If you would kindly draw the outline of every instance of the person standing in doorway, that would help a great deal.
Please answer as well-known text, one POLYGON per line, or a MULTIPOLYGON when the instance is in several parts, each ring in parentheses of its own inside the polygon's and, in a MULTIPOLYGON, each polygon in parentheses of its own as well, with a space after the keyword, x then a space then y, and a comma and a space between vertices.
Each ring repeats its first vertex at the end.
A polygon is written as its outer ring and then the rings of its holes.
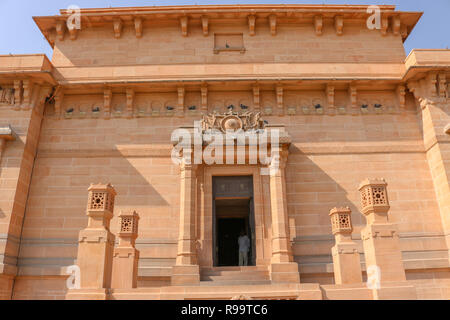
POLYGON ((250 246, 250 240, 244 231, 241 231, 240 236, 238 239, 239 249, 239 266, 247 266, 248 264, 248 254, 250 246))

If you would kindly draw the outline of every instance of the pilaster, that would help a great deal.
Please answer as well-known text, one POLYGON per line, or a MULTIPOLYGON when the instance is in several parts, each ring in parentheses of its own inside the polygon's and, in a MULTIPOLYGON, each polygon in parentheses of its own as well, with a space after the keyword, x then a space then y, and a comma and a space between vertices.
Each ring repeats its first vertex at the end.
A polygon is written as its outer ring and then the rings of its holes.
POLYGON ((272 227, 272 248, 271 267, 270 269, 272 282, 291 282, 300 283, 298 268, 298 264, 293 261, 293 257, 289 234, 288 216, 286 196, 286 191, 285 170, 287 159, 287 151, 281 148, 277 149, 273 147, 272 152, 272 161, 269 168, 270 176, 270 189, 271 205, 272 227))
POLYGON ((195 212, 196 166, 191 163, 190 159, 185 159, 181 162, 180 173, 180 200, 179 233, 178 246, 176 264, 173 268, 171 281, 173 285, 192 285, 199 284, 200 279, 196 245, 195 230, 195 212))
MULTIPOLYGON (((13 282, 18 271, 17 263, 22 233, 23 224, 27 203, 27 197, 37 149, 39 142, 39 137, 44 109, 45 101, 51 91, 51 87, 44 86, 40 87, 36 87, 36 91, 34 103, 34 108, 29 110, 23 110, 20 114, 20 120, 23 125, 21 132, 16 135, 10 125, 0 128, 0 142, 2 163, 9 163, 9 157, 13 158, 17 165, 13 167, 5 166, 1 168, 2 176, 0 179, 0 209, 2 213, 0 220, 0 295, 5 298, 10 298, 12 294, 13 282)), ((17 118, 4 119, 5 122, 17 123, 17 118)), ((21 102, 19 94, 16 101, 16 106, 20 107, 21 102)), ((14 81, 14 87, 21 86, 21 81, 14 81)))
POLYGON ((442 227, 445 236, 450 261, 450 156, 450 136, 445 129, 450 123, 450 104, 445 91, 447 85, 445 76, 437 73, 430 73, 425 77, 418 81, 408 82, 408 89, 413 93, 420 107, 420 112, 422 124, 423 138, 429 167, 433 182, 441 217, 442 227))

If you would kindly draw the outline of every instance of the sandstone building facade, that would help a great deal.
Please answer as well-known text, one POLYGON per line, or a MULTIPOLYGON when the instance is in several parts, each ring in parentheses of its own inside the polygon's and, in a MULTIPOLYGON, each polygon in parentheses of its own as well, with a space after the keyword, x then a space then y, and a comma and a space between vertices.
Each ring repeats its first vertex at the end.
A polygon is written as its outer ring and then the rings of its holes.
POLYGON ((420 18, 422 13, 396 11, 394 6, 380 6, 379 27, 368 28, 368 6, 290 5, 234 5, 226 6, 203 6, 82 9, 79 16, 74 11, 62 10, 59 15, 33 18, 54 51, 51 61, 44 55, 0 55, 0 299, 450 299, 450 50, 413 50, 407 57, 403 44, 420 18), (173 132, 181 127, 193 134, 194 120, 216 127, 244 128, 244 124, 280 133, 279 156, 268 163, 252 163, 248 155, 241 164, 193 163, 191 154, 185 151, 180 165, 172 162, 173 132), (238 267, 235 251, 237 235, 244 229, 252 239, 248 267, 238 267))

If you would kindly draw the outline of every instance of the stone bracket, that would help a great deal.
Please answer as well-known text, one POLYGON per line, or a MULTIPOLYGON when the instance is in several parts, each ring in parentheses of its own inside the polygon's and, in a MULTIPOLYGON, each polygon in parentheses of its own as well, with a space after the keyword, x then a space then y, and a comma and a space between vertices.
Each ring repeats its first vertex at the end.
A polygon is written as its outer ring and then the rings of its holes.
POLYGON ((138 17, 137 16, 134 20, 135 30, 136 34, 136 38, 142 38, 143 32, 143 22, 142 18, 138 17))
POLYGON ((205 37, 209 35, 209 20, 207 16, 202 16, 201 18, 203 34, 205 37))
POLYGON ((113 21, 114 36, 117 40, 118 39, 121 37, 123 26, 123 21, 119 18, 115 18, 113 21))
POLYGON ((249 31, 249 35, 251 36, 255 36, 255 32, 256 16, 254 15, 249 15, 248 17, 249 31))
POLYGON ((314 18, 314 24, 316 35, 321 36, 323 31, 322 32, 323 26, 323 16, 321 15, 316 15, 314 18))
POLYGON ((182 35, 183 37, 187 37, 188 35, 188 17, 186 16, 184 16, 180 18, 180 23, 182 35))

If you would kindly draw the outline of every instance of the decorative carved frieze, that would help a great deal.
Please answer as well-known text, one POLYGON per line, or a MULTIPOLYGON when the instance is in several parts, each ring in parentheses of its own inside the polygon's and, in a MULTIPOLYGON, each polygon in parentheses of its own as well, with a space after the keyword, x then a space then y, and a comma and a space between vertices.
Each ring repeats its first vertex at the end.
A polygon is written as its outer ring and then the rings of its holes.
POLYGON ((265 129, 265 124, 261 117, 261 112, 256 112, 248 111, 244 113, 233 112, 231 109, 230 111, 225 113, 219 114, 216 112, 211 113, 213 114, 204 115, 201 123, 203 131, 210 130, 218 130, 223 132, 232 131, 245 130, 243 131, 252 130, 265 129))
POLYGON ((322 35, 323 23, 323 16, 321 15, 316 15, 314 18, 314 23, 316 35, 320 36, 322 35))
POLYGON ((205 37, 209 35, 209 20, 207 16, 202 16, 201 18, 203 34, 205 37))
POLYGON ((134 20, 135 29, 136 37, 137 38, 142 38, 143 32, 143 21, 141 17, 136 17, 134 20))
POLYGON ((254 36, 255 35, 255 31, 256 17, 255 15, 249 15, 248 18, 249 30, 249 34, 250 36, 254 36))

